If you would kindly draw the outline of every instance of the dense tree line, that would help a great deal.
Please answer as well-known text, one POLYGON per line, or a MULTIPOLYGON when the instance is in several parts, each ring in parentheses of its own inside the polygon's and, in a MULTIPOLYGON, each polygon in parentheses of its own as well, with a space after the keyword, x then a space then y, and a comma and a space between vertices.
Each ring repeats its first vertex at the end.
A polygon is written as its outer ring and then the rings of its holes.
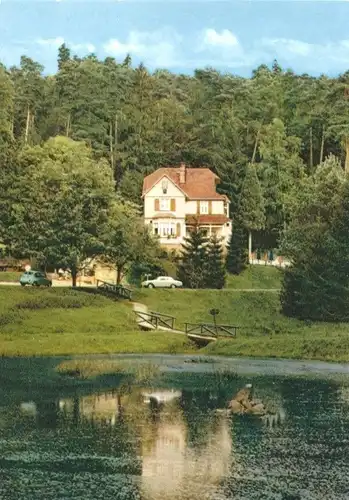
MULTIPOLYGON (((45 75, 43 66, 24 55, 18 67, 0 68, 0 239, 14 249, 20 240, 23 250, 36 253, 39 258, 54 260, 57 249, 71 268, 104 244, 104 254, 114 261, 121 275, 130 262, 138 262, 142 268, 142 253, 150 243, 140 229, 141 187, 144 176, 163 165, 175 165, 181 160, 195 167, 208 166, 221 177, 219 190, 229 196, 235 229, 229 247, 227 269, 238 274, 246 266, 246 249, 281 247, 284 254, 303 267, 312 259, 322 235, 328 233, 343 203, 345 172, 349 172, 349 102, 348 98, 349 72, 334 78, 297 75, 274 62, 273 67, 259 66, 248 79, 210 69, 196 70, 192 76, 175 74, 159 69, 151 74, 142 64, 133 68, 130 56, 123 61, 107 58, 101 61, 94 55, 79 59, 63 44, 58 53, 58 72, 54 75, 45 75), (72 227, 77 228, 75 249, 67 243, 68 237, 57 243, 42 219, 39 226, 38 214, 44 210, 60 235, 71 234, 72 227), (139 247, 130 245, 135 235, 124 232, 131 216, 138 235, 142 234, 139 247), (20 235, 27 234, 29 227, 37 227, 37 232, 23 242, 20 235), (37 244, 35 236, 41 229, 47 238, 37 244), (93 215, 88 228, 82 222, 87 212, 93 215), (87 248, 81 244, 87 233, 89 237, 87 248), (50 203, 53 192, 59 207, 50 203), (97 234, 96 227, 104 229, 104 234, 97 234)), ((288 292, 300 277, 288 273, 284 299, 284 311, 295 311, 287 305, 294 296, 288 292)), ((219 260, 220 249, 212 245, 212 263, 219 260)), ((224 280, 224 271, 216 265, 217 282, 224 280)), ((342 242, 337 234, 327 241, 342 242)), ((183 258, 184 266, 196 266, 183 258)), ((339 253, 338 244, 333 251, 339 253)))
POLYGON ((163 165, 171 165, 183 160, 194 166, 210 166, 221 178, 220 190, 228 194, 232 201, 232 212, 236 213, 240 193, 248 164, 255 165, 264 198, 265 212, 264 236, 268 239, 265 246, 275 246, 281 230, 288 219, 285 198, 302 175, 312 174, 316 166, 331 153, 337 156, 343 166, 349 167, 349 127, 347 120, 349 105, 345 92, 349 74, 334 78, 297 75, 289 70, 283 70, 275 61, 271 68, 260 66, 253 73, 251 78, 243 78, 229 74, 222 74, 213 69, 196 70, 193 76, 179 75, 160 69, 151 74, 142 64, 134 69, 130 56, 120 63, 109 57, 102 62, 93 55, 83 58, 73 56, 64 44, 58 52, 58 72, 52 76, 44 75, 42 65, 23 55, 18 67, 0 67, 0 115, 1 157, 6 154, 3 148, 11 150, 27 145, 34 146, 56 135, 62 135, 75 140, 84 141, 91 147, 96 159, 105 159, 111 166, 118 190, 129 199, 139 204, 143 176, 163 165))

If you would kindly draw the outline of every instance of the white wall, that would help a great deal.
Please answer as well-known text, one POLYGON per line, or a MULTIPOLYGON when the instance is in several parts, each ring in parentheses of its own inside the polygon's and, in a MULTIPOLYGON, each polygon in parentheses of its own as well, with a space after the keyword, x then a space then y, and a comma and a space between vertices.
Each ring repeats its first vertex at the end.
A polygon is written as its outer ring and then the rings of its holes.
POLYGON ((185 208, 186 214, 189 215, 193 215, 197 214, 197 201, 186 201, 185 208))
POLYGON ((212 201, 212 214, 224 214, 224 201, 212 201))
POLYGON ((162 178, 158 182, 144 197, 144 215, 145 219, 150 219, 154 217, 155 213, 160 213, 155 211, 155 200, 158 199, 163 198, 176 199, 176 217, 183 218, 185 217, 185 196, 182 192, 173 182, 168 179, 168 189, 166 195, 162 191, 162 178))

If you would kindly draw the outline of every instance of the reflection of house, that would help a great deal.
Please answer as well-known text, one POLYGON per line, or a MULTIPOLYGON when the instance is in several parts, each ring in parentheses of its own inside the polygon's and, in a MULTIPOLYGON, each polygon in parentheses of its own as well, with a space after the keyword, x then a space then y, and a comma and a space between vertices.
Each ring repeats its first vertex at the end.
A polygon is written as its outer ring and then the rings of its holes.
POLYGON ((155 440, 150 449, 143 449, 142 492, 146 500, 169 499, 195 499, 209 492, 218 492, 220 488, 219 484, 228 475, 232 460, 232 444, 229 423, 226 415, 221 413, 207 435, 207 445, 198 448, 188 447, 187 432, 187 426, 182 417, 174 420, 162 417, 157 429, 155 440))
MULTIPOLYGON (((101 394, 84 396, 77 400, 79 415, 88 419, 105 421, 113 425, 115 424, 116 418, 120 410, 119 402, 120 403, 118 395, 113 393, 105 393, 101 394)), ((74 405, 77 403, 72 399, 59 400, 59 406, 61 410, 71 413, 74 411, 74 405)))
POLYGON ((167 390, 161 390, 163 391, 144 392, 142 393, 144 398, 144 403, 149 403, 151 399, 153 399, 157 401, 157 403, 164 403, 169 402, 180 397, 182 393, 181 391, 167 390))
POLYGON ((227 242, 231 232, 231 222, 229 218, 229 209, 230 201, 226 196, 217 192, 218 177, 208 168, 188 168, 182 163, 178 168, 160 168, 145 178, 143 186, 144 212, 145 224, 150 225, 153 233, 159 236, 161 244, 169 248, 177 248, 183 243, 183 239, 193 226, 197 222, 209 236, 214 233, 223 238, 227 242))

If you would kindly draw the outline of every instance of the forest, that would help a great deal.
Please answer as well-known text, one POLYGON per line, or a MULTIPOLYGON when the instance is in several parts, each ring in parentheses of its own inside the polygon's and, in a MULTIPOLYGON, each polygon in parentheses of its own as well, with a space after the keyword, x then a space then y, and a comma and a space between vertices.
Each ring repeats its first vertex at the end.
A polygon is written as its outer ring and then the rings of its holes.
POLYGON ((142 64, 134 69, 130 55, 121 63, 110 57, 100 62, 93 54, 81 59, 72 55, 66 45, 61 45, 58 54, 58 72, 54 75, 44 75, 44 67, 28 57, 22 56, 19 67, 0 67, 0 131, 2 140, 14 147, 39 144, 52 136, 61 135, 88 142, 96 156, 106 158, 111 164, 119 190, 138 203, 143 176, 158 167, 184 161, 193 166, 210 166, 222 179, 221 189, 232 197, 234 213, 246 166, 250 163, 260 164, 259 174, 267 193, 275 188, 287 189, 286 182, 293 182, 301 169, 310 174, 331 153, 337 156, 344 167, 346 161, 349 169, 349 125, 347 121, 349 102, 345 96, 349 73, 333 78, 294 74, 291 70, 283 70, 275 60, 272 67, 259 66, 249 79, 219 72, 211 68, 195 71, 193 76, 179 75, 160 69, 151 74, 142 64), (272 163, 282 165, 278 173, 282 186, 277 186, 267 171, 272 163), (286 170, 286 179, 282 180, 282 170, 286 170))
MULTIPOLYGON (((109 57, 102 61, 93 54, 83 58, 76 57, 63 43, 58 52, 58 72, 48 76, 39 63, 23 55, 17 67, 0 66, 0 208, 3 242, 8 210, 5 191, 11 188, 14 199, 13 181, 25 172, 26 165, 32 164, 36 149, 54 137, 61 136, 86 144, 96 165, 109 165, 118 197, 141 208, 141 189, 144 176, 162 166, 170 166, 182 161, 193 167, 207 166, 220 176, 219 190, 231 199, 231 213, 235 226, 254 234, 253 248, 278 248, 293 258, 307 253, 312 244, 311 231, 301 233, 305 226, 328 227, 339 202, 324 207, 323 200, 331 200, 331 195, 340 197, 342 178, 349 169, 349 71, 337 77, 298 75, 274 61, 270 67, 261 64, 248 79, 227 73, 220 73, 213 68, 197 69, 192 76, 172 73, 161 68, 151 73, 142 63, 135 68, 129 55, 121 62, 109 57)), ((85 153, 81 153, 84 161, 90 164, 85 153)), ((50 155, 48 146, 45 154, 50 155)))

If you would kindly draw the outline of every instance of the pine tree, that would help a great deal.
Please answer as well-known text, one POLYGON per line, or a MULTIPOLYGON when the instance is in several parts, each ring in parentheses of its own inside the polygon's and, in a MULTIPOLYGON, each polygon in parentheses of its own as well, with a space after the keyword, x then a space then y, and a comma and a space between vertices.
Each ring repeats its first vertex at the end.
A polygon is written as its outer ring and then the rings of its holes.
POLYGON ((344 187, 341 205, 331 227, 323 233, 319 232, 313 240, 309 251, 306 255, 300 252, 294 259, 292 265, 285 273, 281 297, 282 310, 284 314, 302 319, 329 321, 349 321, 349 312, 348 307, 349 297, 349 183, 348 180, 344 187))
POLYGON ((241 223, 237 220, 234 225, 230 240, 228 246, 228 252, 226 258, 226 268, 228 272, 233 274, 238 275, 246 268, 248 261, 248 257, 246 247, 246 235, 241 223))
POLYGON ((226 276, 225 273, 225 268, 223 256, 223 249, 221 239, 216 236, 218 235, 213 235, 209 241, 207 248, 207 252, 205 264, 205 279, 207 288, 216 289, 220 289, 224 288, 226 276))
POLYGON ((69 61, 71 57, 71 53, 69 48, 67 47, 65 43, 64 43, 59 47, 58 52, 58 59, 57 61, 58 65, 58 69, 61 70, 64 64, 68 62, 69 61))
POLYGON ((252 250, 252 231, 261 230, 265 224, 264 201, 259 181, 257 176, 256 169, 253 165, 248 165, 240 196, 239 213, 243 226, 248 232, 249 237, 248 240, 249 258, 251 258, 252 250))
POLYGON ((195 225, 189 235, 190 236, 184 238, 184 243, 181 258, 178 267, 178 278, 182 281, 184 286, 193 289, 204 288, 206 280, 205 276, 205 263, 207 256, 207 252, 206 248, 207 238, 205 237, 203 232, 198 225, 195 225))

